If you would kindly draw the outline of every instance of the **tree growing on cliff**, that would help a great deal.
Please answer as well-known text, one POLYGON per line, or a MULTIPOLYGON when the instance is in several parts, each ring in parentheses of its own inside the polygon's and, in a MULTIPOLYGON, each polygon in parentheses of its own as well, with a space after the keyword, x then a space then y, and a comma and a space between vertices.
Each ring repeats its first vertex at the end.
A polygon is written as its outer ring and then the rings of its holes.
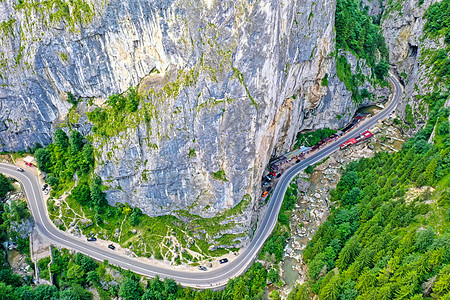
POLYGON ((61 129, 57 129, 54 134, 54 135, 53 139, 55 144, 60 150, 64 150, 68 147, 69 143, 68 137, 66 133, 61 129))
POLYGON ((76 130, 72 130, 71 133, 69 140, 70 148, 72 154, 76 154, 76 153, 80 152, 83 147, 84 143, 83 142, 83 137, 80 132, 76 130))
POLYGON ((107 204, 106 195, 102 190, 101 186, 102 182, 100 177, 99 176, 95 176, 91 185, 90 192, 90 197, 92 201, 93 206, 97 208, 106 206, 107 204))

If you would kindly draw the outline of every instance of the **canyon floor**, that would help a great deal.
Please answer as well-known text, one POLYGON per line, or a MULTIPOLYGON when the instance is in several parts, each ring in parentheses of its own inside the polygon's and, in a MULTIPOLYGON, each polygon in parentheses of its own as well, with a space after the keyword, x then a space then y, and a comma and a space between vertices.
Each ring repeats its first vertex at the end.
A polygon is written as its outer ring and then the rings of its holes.
POLYGON ((392 116, 392 118, 378 123, 379 132, 375 134, 372 138, 361 143, 333 153, 330 157, 314 168, 314 172, 311 174, 302 173, 297 180, 297 184, 299 188, 299 197, 290 221, 291 238, 285 249, 285 255, 283 260, 280 264, 282 279, 285 284, 280 291, 282 298, 286 297, 296 284, 302 284, 307 280, 308 270, 306 265, 303 260, 302 253, 307 244, 321 224, 326 221, 333 203, 330 202, 330 191, 335 188, 341 176, 342 171, 348 163, 363 158, 367 158, 372 156, 378 151, 398 151, 406 138, 402 133, 399 127, 395 125, 393 120, 395 116, 392 116))

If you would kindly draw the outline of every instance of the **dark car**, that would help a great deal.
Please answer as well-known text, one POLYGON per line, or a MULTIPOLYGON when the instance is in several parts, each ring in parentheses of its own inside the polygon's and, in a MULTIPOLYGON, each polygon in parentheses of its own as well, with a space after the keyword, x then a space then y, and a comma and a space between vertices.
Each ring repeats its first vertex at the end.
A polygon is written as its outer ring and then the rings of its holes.
POLYGON ((281 173, 276 176, 277 178, 281 177, 281 173))
POLYGON ((43 191, 48 187, 48 184, 44 184, 42 188, 42 192, 43 191))
POLYGON ((269 192, 273 189, 272 188, 270 185, 267 189, 267 192, 269 192))
POLYGON ((221 264, 226 263, 229 261, 227 260, 229 259, 226 258, 219 260, 220 265, 221 264))
POLYGON ((96 241, 97 240, 96 237, 89 237, 88 236, 87 241, 96 241))
POLYGON ((107 246, 109 247, 107 248, 111 248, 109 249, 113 250, 115 249, 115 246, 112 244, 111 244, 107 246))
POLYGON ((203 271, 207 271, 207 268, 204 266, 198 266, 198 269, 203 271))

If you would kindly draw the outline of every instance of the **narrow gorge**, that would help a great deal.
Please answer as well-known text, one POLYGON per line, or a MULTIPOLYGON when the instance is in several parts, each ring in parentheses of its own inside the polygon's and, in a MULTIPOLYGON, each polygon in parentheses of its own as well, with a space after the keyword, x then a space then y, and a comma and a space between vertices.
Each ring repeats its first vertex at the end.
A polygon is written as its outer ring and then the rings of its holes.
MULTIPOLYGON (((240 226, 232 231, 248 235, 260 191, 260 180, 270 159, 291 149, 298 131, 341 127, 349 121, 358 107, 376 101, 383 101, 388 94, 388 88, 376 88, 368 82, 364 85, 374 96, 355 103, 345 86, 336 76, 336 51, 334 25, 335 1, 202 1, 195 3, 183 1, 130 2, 77 1, 61 4, 50 4, 28 1, 18 4, 11 0, 0 2, 2 28, 0 93, 2 129, 0 138, 3 151, 16 151, 50 143, 52 134, 57 128, 76 129, 91 139, 95 148, 96 171, 108 188, 108 203, 125 202, 151 216, 162 215, 181 210, 204 217, 211 217, 236 205, 249 195, 251 200, 237 219, 240 226), (122 114, 101 124, 95 117, 95 111, 109 108, 105 101, 112 95, 125 93, 135 86, 142 99, 136 112, 122 114), (67 101, 79 98, 77 106, 67 101), (323 77, 329 78, 323 85, 323 77)), ((370 79, 372 70, 351 54, 343 52, 354 71, 359 70, 370 79)))

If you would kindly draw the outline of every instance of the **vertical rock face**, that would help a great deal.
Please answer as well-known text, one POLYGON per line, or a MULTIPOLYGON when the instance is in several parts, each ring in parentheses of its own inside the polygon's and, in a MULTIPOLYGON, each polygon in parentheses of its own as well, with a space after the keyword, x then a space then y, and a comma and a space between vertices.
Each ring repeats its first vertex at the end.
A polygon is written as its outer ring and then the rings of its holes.
POLYGON ((397 111, 404 120, 407 104, 418 114, 414 120, 415 126, 409 128, 409 133, 415 132, 423 126, 426 122, 428 113, 419 109, 420 103, 416 98, 417 95, 423 95, 432 91, 433 87, 430 80, 432 72, 428 70, 423 62, 420 58, 424 50, 435 48, 442 48, 444 44, 443 39, 439 41, 424 38, 424 27, 427 21, 425 17, 426 12, 430 6, 437 1, 433 0, 425 0, 423 4, 419 5, 417 1, 409 0, 402 0, 387 7, 382 22, 383 33, 390 53, 390 60, 391 64, 395 65, 395 71, 399 77, 403 79, 404 92, 397 111))
MULTIPOLYGON (((255 200, 259 195, 260 178, 270 157, 289 150, 299 130, 342 126, 349 120, 356 108, 344 86, 336 77, 334 63, 334 0, 256 1, 229 1, 207 0, 189 2, 184 0, 85 2, 88 7, 79 20, 74 17, 56 18, 53 10, 41 10, 30 7, 15 7, 13 0, 0 2, 0 23, 15 19, 0 46, 0 53, 5 53, 4 62, 1 66, 0 93, 2 125, 0 135, 3 150, 20 150, 38 142, 46 144, 56 123, 66 115, 70 106, 64 98, 69 91, 78 97, 95 97, 99 103, 111 94, 124 92, 129 86, 140 84, 140 93, 165 91, 168 86, 177 86, 176 91, 165 98, 149 97, 146 101, 155 108, 156 115, 151 120, 120 129, 120 133, 111 139, 96 138, 97 158, 97 172, 111 188, 108 192, 109 203, 126 202, 138 206, 147 214, 156 215, 182 209, 207 217, 234 206, 248 193, 255 200), (329 74, 329 86, 322 86, 321 80, 325 74, 329 74)), ((241 222, 249 225, 251 213, 241 222)))

